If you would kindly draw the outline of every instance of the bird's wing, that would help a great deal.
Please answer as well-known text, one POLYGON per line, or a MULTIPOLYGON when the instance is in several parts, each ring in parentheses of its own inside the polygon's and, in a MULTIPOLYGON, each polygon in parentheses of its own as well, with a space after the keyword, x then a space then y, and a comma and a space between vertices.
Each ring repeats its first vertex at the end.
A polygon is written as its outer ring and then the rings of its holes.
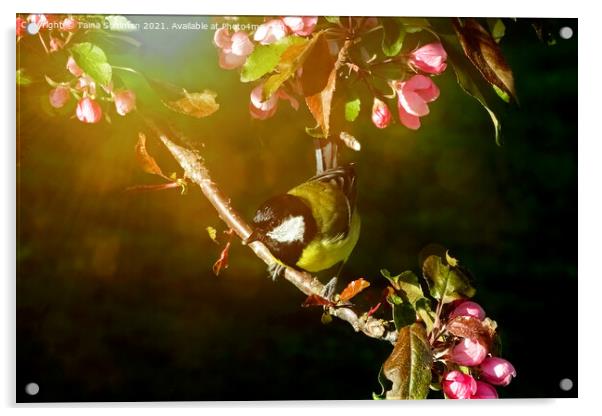
POLYGON ((334 241, 345 238, 351 226, 352 218, 355 210, 357 190, 356 187, 356 174, 353 164, 347 164, 331 169, 327 170, 309 179, 308 182, 322 182, 331 184, 339 188, 345 197, 346 209, 347 214, 346 219, 339 227, 334 227, 340 229, 340 232, 333 236, 334 241))
POLYGON ((348 200, 349 212, 350 218, 355 208, 357 195, 356 180, 356 175, 354 165, 352 162, 338 167, 327 170, 309 179, 308 181, 316 181, 333 183, 341 190, 348 200))

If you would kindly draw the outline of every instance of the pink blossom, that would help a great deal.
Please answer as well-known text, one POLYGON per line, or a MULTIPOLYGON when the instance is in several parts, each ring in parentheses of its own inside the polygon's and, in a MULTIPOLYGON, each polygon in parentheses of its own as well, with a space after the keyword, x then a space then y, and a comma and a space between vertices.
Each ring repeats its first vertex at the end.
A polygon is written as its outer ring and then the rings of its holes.
POLYGON ((459 316, 464 316, 473 317, 478 319, 482 321, 486 316, 485 312, 481 306, 475 302, 471 301, 463 301, 455 307, 452 311, 449 316, 449 320, 459 316))
POLYGON ((442 388, 447 398, 454 399, 469 399, 477 392, 477 384, 473 377, 456 370, 444 374, 442 381, 442 388))
POLYGON ((464 338, 451 350, 450 357, 452 361, 458 364, 466 366, 473 366, 478 365, 484 360, 487 355, 487 348, 477 341, 468 338, 464 338))
POLYGON ((381 129, 386 128, 390 124, 392 117, 391 113, 386 103, 375 97, 374 99, 371 118, 373 123, 376 127, 381 129))
POLYGON ((430 74, 440 74, 446 69, 447 63, 446 65, 447 54, 441 43, 430 43, 410 52, 408 61, 411 67, 430 74))
POLYGON ((399 81, 394 83, 398 98, 398 111, 400 120, 406 127, 416 130, 421 126, 419 118, 429 114, 429 108, 427 104, 437 99, 439 95, 439 89, 430 78, 423 75, 414 75, 408 80, 404 82, 399 81))
POLYGON ((89 76, 87 75, 82 75, 77 81, 76 85, 76 89, 86 93, 88 95, 95 95, 96 93, 96 84, 94 80, 89 76))
POLYGON ((299 105, 298 101, 283 90, 280 89, 265 101, 262 101, 263 83, 252 89, 249 107, 250 113, 253 118, 264 120, 273 116, 277 109, 279 99, 288 100, 293 108, 297 110, 299 105))
POLYGON ((254 40, 259 42, 260 44, 265 45, 273 43, 283 38, 287 35, 287 27, 281 19, 273 19, 259 26, 256 31, 254 35, 254 40))
POLYGON ((295 34, 301 36, 307 36, 311 34, 315 28, 318 20, 318 16, 314 16, 308 17, 309 16, 301 17, 297 16, 295 17, 284 17, 282 20, 285 25, 295 34))
POLYGON ((83 74, 83 70, 78 66, 76 62, 72 56, 70 56, 67 61, 66 67, 73 76, 79 77, 83 74))
POLYGON ((129 90, 123 90, 125 91, 120 91, 114 94, 114 99, 116 111, 119 115, 124 116, 131 111, 136 108, 136 97, 134 92, 129 90))
POLYGON ((88 97, 83 97, 78 103, 76 109, 76 115, 79 120, 85 123, 96 123, 100 121, 102 116, 102 109, 100 105, 95 101, 88 97))
POLYGON ((24 34, 26 27, 26 20, 21 17, 17 17, 16 20, 16 36, 21 36, 24 34))
POLYGON ((63 48, 63 41, 58 38, 52 37, 51 36, 49 44, 49 48, 50 52, 55 52, 63 48))
POLYGON ((66 17, 62 22, 62 24, 60 30, 68 32, 75 32, 77 29, 78 24, 76 19, 70 17, 66 17))
POLYGON ((60 108, 64 106, 68 102, 70 98, 70 91, 69 87, 60 85, 53 89, 49 91, 49 101, 52 107, 56 108, 60 108))
POLYGON ((41 29, 46 28, 48 25, 48 18, 43 14, 32 14, 28 16, 27 20, 31 23, 35 23, 38 28, 41 29))
POLYGON ((225 28, 219 28, 214 35, 214 44, 220 49, 219 54, 219 66, 224 69, 233 69, 241 66, 245 63, 247 56, 251 54, 254 48, 254 46, 246 32, 242 31, 238 31, 230 36, 229 31, 225 28))
POLYGON ((471 395, 471 399, 498 399, 498 394, 494 387, 487 383, 480 381, 476 381, 477 385, 476 393, 472 397, 471 395))
POLYGON ((483 379, 494 385, 503 386, 507 386, 511 381, 513 377, 516 377, 516 371, 510 362, 504 359, 497 357, 487 357, 481 364, 480 368, 483 379))

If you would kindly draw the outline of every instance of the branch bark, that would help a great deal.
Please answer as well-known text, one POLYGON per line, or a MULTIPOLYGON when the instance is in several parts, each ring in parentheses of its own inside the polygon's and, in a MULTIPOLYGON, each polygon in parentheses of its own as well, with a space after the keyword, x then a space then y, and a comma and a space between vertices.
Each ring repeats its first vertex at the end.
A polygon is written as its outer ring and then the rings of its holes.
MULTIPOLYGON (((216 210, 220 218, 245 242, 252 233, 252 228, 231 205, 230 199, 225 196, 211 177, 200 154, 196 151, 178 145, 171 140, 154 126, 152 126, 157 133, 159 138, 185 172, 187 178, 199 186, 204 195, 216 210)), ((356 332, 361 332, 370 337, 395 343, 397 336, 397 331, 388 329, 385 321, 368 316, 366 313, 359 315, 349 307, 335 307, 329 307, 328 313, 351 324, 356 332)), ((315 277, 308 273, 302 272, 290 267, 284 267, 283 277, 290 282, 306 295, 324 296, 324 285, 315 277)), ((278 264, 268 248, 262 242, 254 241, 247 245, 267 266, 273 267, 278 264)))

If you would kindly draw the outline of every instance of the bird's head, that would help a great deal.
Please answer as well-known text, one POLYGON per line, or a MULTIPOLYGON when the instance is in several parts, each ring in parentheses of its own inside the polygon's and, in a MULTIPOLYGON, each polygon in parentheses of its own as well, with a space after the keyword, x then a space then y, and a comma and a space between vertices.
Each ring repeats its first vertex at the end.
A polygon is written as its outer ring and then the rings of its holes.
POLYGON ((298 261, 304 248, 316 235, 317 227, 310 208, 301 198, 287 194, 273 197, 260 206, 253 219, 254 231, 247 241, 262 241, 276 257, 284 263, 293 266, 298 261))

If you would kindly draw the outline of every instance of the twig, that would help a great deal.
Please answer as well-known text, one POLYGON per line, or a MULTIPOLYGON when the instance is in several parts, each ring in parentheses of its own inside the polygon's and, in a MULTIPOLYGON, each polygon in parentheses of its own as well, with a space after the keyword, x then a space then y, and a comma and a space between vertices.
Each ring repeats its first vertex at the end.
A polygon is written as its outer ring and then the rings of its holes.
MULTIPOLYGON (((223 194, 217 185, 212 179, 201 156, 195 151, 183 147, 176 144, 155 127, 153 123, 149 123, 157 133, 159 138, 185 172, 186 177, 199 186, 204 195, 215 208, 220 218, 240 237, 243 242, 247 240, 252 233, 252 229, 249 225, 232 206, 229 199, 223 194)), ((374 318, 365 314, 359 315, 349 307, 332 307, 328 309, 330 314, 351 324, 355 331, 361 332, 370 337, 385 340, 395 344, 397 337, 396 331, 388 329, 385 321, 374 318)), ((310 274, 299 271, 290 267, 284 267, 284 278, 293 284, 305 295, 312 295, 323 296, 324 286, 318 279, 310 274)), ((249 248, 268 266, 275 266, 277 263, 275 258, 264 244, 258 241, 248 243, 249 248)))

